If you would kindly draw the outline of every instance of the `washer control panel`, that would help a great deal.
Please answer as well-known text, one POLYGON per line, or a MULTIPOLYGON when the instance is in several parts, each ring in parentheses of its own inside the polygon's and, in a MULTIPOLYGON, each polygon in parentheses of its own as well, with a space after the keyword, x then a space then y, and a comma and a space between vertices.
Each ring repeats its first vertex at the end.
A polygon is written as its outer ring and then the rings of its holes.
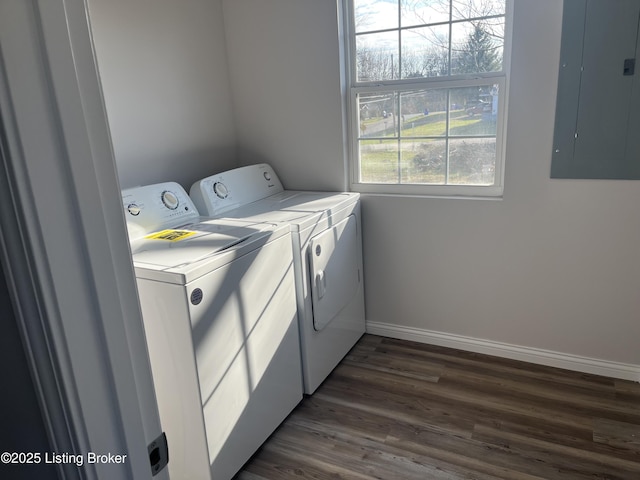
POLYGON ((228 211, 284 191, 280 181, 270 165, 263 163, 235 169, 207 177, 193 184, 190 190, 190 197, 202 215, 213 216, 219 216, 228 211))
POLYGON ((170 227, 188 222, 199 217, 198 211, 183 187, 173 181, 156 184, 131 188, 122 191, 122 199, 130 238, 140 236, 165 227, 170 227))

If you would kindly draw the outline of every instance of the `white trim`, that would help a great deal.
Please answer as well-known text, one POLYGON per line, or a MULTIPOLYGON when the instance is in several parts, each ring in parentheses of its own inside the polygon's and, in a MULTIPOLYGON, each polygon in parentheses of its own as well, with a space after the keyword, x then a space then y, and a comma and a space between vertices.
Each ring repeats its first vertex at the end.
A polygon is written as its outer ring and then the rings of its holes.
POLYGON ((394 196, 402 196, 444 198, 457 198, 498 199, 502 199, 504 190, 503 186, 451 185, 406 184, 387 184, 365 183, 353 183, 350 190, 366 194, 372 194, 394 196))
POLYGON ((517 360, 586 373, 640 382, 640 365, 629 364, 581 356, 531 347, 510 344, 460 335, 417 328, 376 322, 367 322, 366 329, 367 333, 387 337, 452 348, 517 360))
POLYGON ((349 99, 350 95, 349 90, 350 87, 349 82, 350 75, 348 71, 349 59, 349 44, 346 32, 348 29, 345 23, 346 16, 345 12, 348 7, 348 0, 337 0, 336 4, 337 10, 336 14, 337 22, 340 65, 340 88, 342 103, 341 115, 342 127, 343 183, 342 187, 345 191, 349 190, 350 180, 351 179, 349 158, 352 143, 350 137, 350 112, 349 99))
MULTIPOLYGON (((59 464, 60 478, 111 479, 143 479, 152 477, 147 446, 161 431, 144 335, 114 159, 94 56, 85 0, 34 0, 0 2, 0 108, 8 149, 2 153, 6 207, 18 228, 0 232, 3 256, 14 259, 8 279, 17 283, 10 287, 17 305, 17 314, 51 441, 58 454, 126 454, 125 463, 100 464, 85 462, 80 471, 74 464, 59 464), (36 317, 24 317, 35 307, 39 309, 36 317)), ((153 480, 168 479, 168 470, 162 471, 153 480)))

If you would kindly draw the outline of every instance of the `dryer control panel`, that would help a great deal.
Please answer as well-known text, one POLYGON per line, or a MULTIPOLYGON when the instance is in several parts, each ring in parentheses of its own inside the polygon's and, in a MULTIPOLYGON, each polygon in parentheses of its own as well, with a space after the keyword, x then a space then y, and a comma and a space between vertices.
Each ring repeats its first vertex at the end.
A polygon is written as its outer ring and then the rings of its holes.
POLYGON ((194 183, 190 190, 190 195, 201 214, 209 216, 219 216, 228 211, 284 191, 283 187, 275 172, 270 165, 263 163, 235 169, 207 177, 194 183))
POLYGON ((162 228, 167 228, 190 222, 199 217, 198 211, 183 187, 173 181, 156 184, 131 188, 122 191, 122 200, 130 239, 137 238, 162 228))

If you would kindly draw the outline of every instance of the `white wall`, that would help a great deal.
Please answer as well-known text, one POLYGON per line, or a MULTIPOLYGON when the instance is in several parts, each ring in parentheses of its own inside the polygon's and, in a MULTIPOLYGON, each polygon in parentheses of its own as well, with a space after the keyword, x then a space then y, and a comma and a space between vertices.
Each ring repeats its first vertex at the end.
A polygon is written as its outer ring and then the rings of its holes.
POLYGON ((561 29, 562 3, 556 0, 516 1, 504 200, 494 201, 369 197, 364 198, 365 279, 368 320, 448 333, 626 363, 640 365, 640 215, 640 182, 559 180, 549 179, 561 29))
MULTIPOLYGON (((562 4, 559 0, 516 0, 513 58, 504 200, 500 201, 363 196, 363 206, 366 306, 369 321, 494 341, 631 364, 640 364, 640 220, 640 182, 553 180, 549 179, 560 43, 562 4)), ((343 178, 338 41, 334 0, 223 0, 241 162, 267 160, 273 163, 289 188, 340 188, 343 178)))
POLYGON ((223 0, 224 13, 234 110, 237 121, 239 163, 250 164, 265 161, 272 164, 287 189, 342 190, 346 188, 343 153, 340 82, 340 63, 336 57, 339 51, 336 0, 223 0))
POLYGON ((231 105, 221 4, 220 0, 89 0, 91 24, 119 175, 122 188, 171 180, 179 182, 188 190, 193 182, 205 176, 236 166, 236 142, 231 105))

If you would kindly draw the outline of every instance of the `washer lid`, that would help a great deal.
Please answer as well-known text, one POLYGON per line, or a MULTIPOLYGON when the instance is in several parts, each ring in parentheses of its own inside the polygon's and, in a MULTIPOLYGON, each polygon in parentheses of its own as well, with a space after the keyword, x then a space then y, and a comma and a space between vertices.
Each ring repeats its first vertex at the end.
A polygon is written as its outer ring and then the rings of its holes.
POLYGON ((131 242, 132 255, 137 277, 182 284, 193 280, 227 263, 240 255, 257 248, 278 237, 287 234, 288 228, 268 223, 251 222, 229 219, 212 220, 202 216, 198 222, 160 230, 148 234, 131 242))

